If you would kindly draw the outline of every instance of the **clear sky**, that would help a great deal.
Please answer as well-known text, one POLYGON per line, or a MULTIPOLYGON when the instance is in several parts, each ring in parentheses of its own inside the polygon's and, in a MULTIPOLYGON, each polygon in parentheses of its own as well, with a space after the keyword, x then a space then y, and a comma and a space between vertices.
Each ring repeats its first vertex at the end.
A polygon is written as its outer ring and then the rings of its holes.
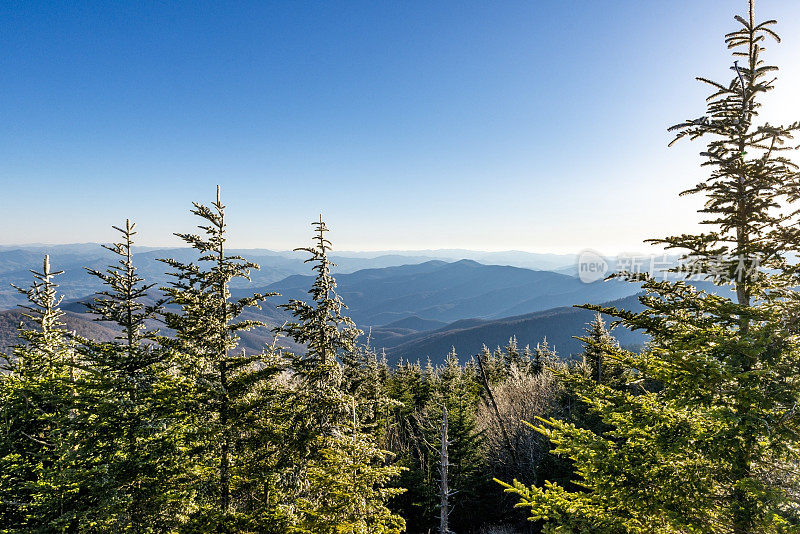
MULTIPOLYGON (((234 247, 285 249, 306 244, 311 222, 322 211, 332 228, 335 246, 341 250, 456 248, 573 253, 590 246, 606 253, 642 250, 641 239, 694 229, 698 201, 676 196, 699 179, 699 143, 668 149, 667 125, 703 114, 706 89, 692 79, 698 74, 728 81, 730 59, 722 35, 736 27, 732 15, 746 12, 746 0, 680 0, 473 2, 371 1, 357 2, 0 2, 0 243, 108 241, 114 236, 109 227, 129 217, 139 223, 141 245, 176 245, 170 232, 191 230, 190 202, 213 200, 215 184, 222 184, 234 247)), ((782 45, 770 44, 766 59, 781 66, 776 90, 766 103, 765 117, 787 123, 800 117, 800 1, 759 0, 757 18, 778 18, 782 45)))

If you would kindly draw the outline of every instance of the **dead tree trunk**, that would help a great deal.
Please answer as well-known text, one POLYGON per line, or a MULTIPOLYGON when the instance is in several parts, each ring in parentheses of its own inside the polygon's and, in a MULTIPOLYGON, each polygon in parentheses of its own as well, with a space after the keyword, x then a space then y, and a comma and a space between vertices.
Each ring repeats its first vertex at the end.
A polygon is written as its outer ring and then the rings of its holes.
POLYGON ((440 473, 440 495, 441 499, 440 508, 440 534, 450 534, 448 522, 449 518, 449 500, 448 477, 448 412, 446 406, 443 405, 441 434, 440 473))

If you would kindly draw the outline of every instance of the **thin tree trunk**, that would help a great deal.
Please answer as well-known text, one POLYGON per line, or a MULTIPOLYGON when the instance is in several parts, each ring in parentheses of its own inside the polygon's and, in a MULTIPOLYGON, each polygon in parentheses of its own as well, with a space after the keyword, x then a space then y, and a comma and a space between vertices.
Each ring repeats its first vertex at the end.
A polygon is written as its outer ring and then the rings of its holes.
POLYGON ((597 384, 601 384, 602 382, 602 370, 603 356, 602 354, 598 352, 597 357, 597 384))
MULTIPOLYGON (((220 381, 222 392, 219 415, 222 432, 220 467, 220 498, 221 510, 223 514, 228 514, 229 510, 230 480, 229 467, 230 432, 228 419, 229 411, 229 400, 227 366, 227 353, 226 338, 228 330, 228 304, 227 300, 228 294, 227 281, 222 274, 225 262, 224 247, 224 239, 219 243, 217 265, 220 269, 220 282, 218 287, 220 303, 220 329, 219 333, 220 381)), ((224 231, 224 209, 221 203, 220 187, 217 185, 217 205, 220 211, 220 219, 219 226, 220 236, 224 231)))
POLYGON ((449 500, 448 477, 448 412, 446 406, 443 405, 443 411, 441 433, 440 473, 440 496, 441 500, 440 507, 440 534, 449 534, 449 500))
MULTIPOLYGON (((750 433, 746 427, 741 429, 744 440, 733 463, 733 481, 736 485, 732 491, 733 517, 733 532, 737 534, 748 534, 753 531, 754 521, 752 513, 752 499, 746 490, 738 485, 751 477, 751 454, 754 444, 750 433)), ((747 93, 747 88, 743 81, 742 86, 742 133, 739 140, 739 147, 742 160, 742 169, 738 182, 738 210, 739 223, 736 229, 737 246, 740 262, 749 259, 742 257, 749 247, 750 237, 746 224, 747 214, 746 168, 744 166, 744 157, 746 145, 745 131, 750 127, 745 119, 749 119, 747 93)), ((751 307, 750 297, 751 289, 749 277, 742 273, 738 273, 734 281, 738 304, 743 307, 751 307)), ((751 79, 757 65, 754 49, 754 1, 749 0, 750 45, 749 58, 749 66, 751 79)), ((744 338, 749 332, 749 318, 739 316, 740 337, 744 338)), ((742 371, 749 372, 752 368, 751 357, 747 354, 740 354, 742 371)), ((737 408, 740 414, 745 414, 750 411, 749 401, 739 402, 737 408)))
POLYGON ((227 514, 229 510, 229 449, 230 433, 228 427, 228 416, 227 371, 224 359, 220 367, 221 372, 222 400, 220 408, 220 422, 222 429, 223 437, 222 435, 220 466, 220 485, 221 509, 223 514, 227 514))

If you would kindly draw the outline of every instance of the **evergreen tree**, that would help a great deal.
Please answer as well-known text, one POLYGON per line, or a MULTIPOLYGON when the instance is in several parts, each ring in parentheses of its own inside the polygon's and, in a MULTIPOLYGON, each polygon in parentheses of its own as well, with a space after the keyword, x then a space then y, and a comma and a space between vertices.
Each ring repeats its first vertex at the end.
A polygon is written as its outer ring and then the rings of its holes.
POLYGON ((477 407, 483 388, 476 374, 460 366, 454 348, 437 374, 437 385, 428 408, 432 424, 431 435, 428 439, 435 447, 432 453, 436 460, 441 449, 440 424, 444 407, 448 412, 448 456, 450 464, 448 479, 449 486, 454 495, 450 500, 453 517, 449 526, 456 531, 465 530, 487 511, 483 508, 484 502, 482 496, 490 481, 485 475, 484 436, 478 426, 476 417, 477 407))
POLYGON ((505 348, 504 357, 506 367, 520 366, 522 362, 521 355, 518 345, 516 337, 512 336, 509 341, 505 348))
POLYGON ((486 345, 483 345, 481 351, 477 356, 480 360, 490 385, 498 384, 507 378, 509 369, 506 367, 503 355, 496 352, 491 352, 486 345))
POLYGON ((49 256, 45 256, 42 271, 31 271, 35 280, 29 289, 15 288, 27 298, 28 304, 22 306, 26 317, 34 323, 33 329, 20 328, 19 334, 24 343, 14 349, 12 358, 8 359, 0 376, 1 415, 2 427, 0 434, 0 522, 7 531, 65 531, 76 528, 78 509, 83 505, 77 500, 82 490, 78 477, 80 468, 69 457, 75 446, 74 431, 77 362, 72 340, 62 321, 63 313, 59 307, 62 297, 58 295, 54 277, 64 272, 51 270, 49 256))
POLYGON ((259 355, 250 356, 236 350, 239 332, 263 325, 260 321, 241 317, 248 308, 260 308, 260 303, 271 294, 258 294, 238 299, 231 299, 230 282, 237 278, 249 279, 249 271, 259 267, 239 256, 226 253, 227 224, 218 186, 216 201, 209 207, 195 202, 191 211, 204 221, 199 227, 204 235, 178 233, 177 236, 198 251, 198 263, 183 263, 173 259, 161 260, 175 270, 171 274, 175 279, 169 287, 163 288, 169 299, 168 303, 178 310, 164 312, 166 326, 175 332, 174 337, 159 337, 160 343, 171 350, 175 363, 183 377, 191 383, 191 393, 184 398, 181 409, 187 431, 182 445, 193 460, 193 466, 186 474, 196 501, 190 524, 204 530, 230 530, 237 511, 237 496, 232 495, 232 474, 237 468, 237 458, 245 452, 235 449, 242 415, 240 408, 247 405, 249 395, 278 371, 259 367, 259 355))
POLYGON ((234 526, 238 532, 282 533, 289 531, 295 520, 293 494, 286 478, 288 462, 292 461, 290 440, 292 436, 291 427, 298 409, 295 403, 296 396, 283 378, 289 364, 278 347, 277 338, 265 352, 248 356, 243 351, 238 358, 241 368, 231 375, 230 386, 231 405, 230 420, 236 424, 232 432, 235 458, 231 465, 231 492, 235 506, 234 526))
POLYGON ((483 436, 477 427, 476 412, 482 386, 475 370, 467 371, 460 364, 457 356, 452 349, 442 366, 421 373, 418 365, 406 365, 397 368, 392 398, 405 401, 403 405, 395 410, 393 422, 396 435, 392 450, 398 454, 398 462, 409 470, 402 474, 398 483, 409 490, 393 502, 409 523, 409 530, 414 532, 432 530, 439 526, 441 501, 440 488, 441 477, 439 469, 442 446, 442 430, 443 410, 448 410, 448 492, 456 492, 449 500, 452 513, 450 527, 456 531, 469 528, 484 511, 481 495, 488 479, 484 474, 483 436))
POLYGON ((578 374, 571 375, 571 383, 609 430, 593 431, 563 421, 547 420, 537 428, 556 444, 555 452, 572 459, 580 489, 572 490, 556 484, 528 488, 516 482, 506 488, 522 497, 519 505, 530 507, 532 518, 547 520, 552 530, 626 532, 779 532, 800 530, 800 511, 787 486, 770 474, 796 466, 800 436, 795 407, 800 399, 797 371, 800 360, 796 325, 786 317, 796 317, 798 267, 790 263, 798 248, 796 211, 782 211, 796 196, 800 180, 795 166, 782 154, 800 123, 785 127, 755 124, 759 95, 773 89, 769 74, 776 69, 761 62, 766 37, 778 38, 771 28, 773 21, 756 24, 751 0, 748 18, 735 17, 741 27, 726 36, 726 43, 745 64, 733 63, 734 78, 727 85, 700 78, 713 87, 706 116, 676 125, 677 138, 711 137, 704 155, 711 175, 688 193, 706 194, 707 233, 666 238, 659 243, 685 250, 690 273, 699 272, 734 294, 733 298, 706 293, 684 282, 660 281, 630 274, 631 279, 643 281, 645 312, 635 313, 612 309, 601 310, 620 319, 624 325, 648 333, 652 342, 639 355, 611 346, 603 348, 603 361, 615 361, 636 376, 626 389, 614 388, 578 374))
POLYGON ((295 319, 277 330, 307 348, 305 354, 288 356, 296 379, 295 421, 292 440, 296 478, 297 528, 304 532, 336 533, 401 532, 405 526, 403 520, 389 511, 385 501, 403 490, 384 486, 402 470, 398 466, 386 465, 387 452, 377 448, 375 437, 364 431, 366 426, 358 415, 371 396, 378 403, 377 365, 369 366, 369 351, 358 346, 359 331, 351 319, 342 313, 346 307, 336 292, 336 283, 330 271, 332 264, 327 257, 332 243, 326 238, 327 227, 321 216, 315 223, 315 246, 298 249, 310 253, 309 261, 316 275, 310 291, 311 304, 294 299, 281 306, 291 312, 295 319))
POLYGON ((97 320, 113 323, 120 327, 122 333, 112 342, 83 341, 80 351, 86 372, 81 376, 79 401, 82 420, 80 445, 77 453, 85 457, 95 483, 96 505, 90 516, 93 527, 120 532, 165 531, 174 527, 181 511, 182 499, 176 498, 179 489, 174 481, 180 466, 173 436, 176 398, 183 392, 180 383, 164 364, 164 351, 153 343, 158 331, 147 329, 147 321, 157 319, 163 301, 151 299, 148 293, 155 284, 145 284, 134 266, 132 250, 135 224, 127 220, 124 228, 114 227, 122 236, 121 242, 105 247, 120 258, 104 271, 88 270, 106 286, 87 306, 97 320))
POLYGON ((331 273, 332 264, 327 256, 332 244, 325 236, 328 229, 320 215, 319 221, 312 223, 315 228, 315 246, 296 249, 311 254, 306 263, 313 263, 312 268, 316 275, 309 293, 312 304, 294 299, 280 306, 291 312, 295 320, 284 325, 278 330, 306 348, 306 354, 292 356, 292 369, 303 384, 303 391, 308 394, 309 423, 320 433, 325 434, 347 417, 347 400, 342 392, 343 363, 352 369, 357 365, 358 352, 357 339, 361 333, 350 318, 342 313, 346 307, 336 292, 336 283, 331 273))
POLYGON ((393 507, 406 521, 409 532, 419 532, 431 528, 432 517, 430 512, 434 505, 436 482, 429 459, 429 449, 423 438, 426 434, 427 419, 422 416, 425 407, 429 401, 432 384, 435 372, 431 363, 424 372, 419 363, 400 361, 391 374, 387 387, 389 395, 396 403, 393 407, 387 430, 386 445, 396 456, 396 464, 406 468, 396 481, 396 485, 408 490, 391 501, 393 507))
POLYGON ((548 343, 545 337, 542 342, 538 343, 532 355, 532 361, 530 367, 530 369, 533 374, 540 374, 544 368, 551 365, 559 359, 556 352, 548 343))
POLYGON ((593 320, 586 329, 586 336, 579 339, 585 343, 585 348, 582 356, 584 364, 588 367, 592 379, 598 383, 608 383, 614 380, 619 373, 613 371, 618 371, 618 367, 612 366, 613 362, 608 362, 605 357, 607 353, 612 352, 617 344, 615 340, 608 329, 600 313, 598 311, 593 320))
POLYGON ((314 489, 313 498, 300 501, 301 518, 300 529, 322 534, 369 534, 376 533, 391 534, 404 532, 406 522, 399 516, 392 513, 385 503, 391 498, 402 493, 403 489, 395 487, 387 487, 387 483, 398 476, 403 468, 387 464, 388 452, 377 447, 374 438, 361 430, 355 398, 353 398, 352 409, 353 417, 351 429, 337 434, 325 441, 327 446, 320 451, 320 456, 311 461, 308 471, 310 487, 314 489))
POLYGON ((385 444, 391 409, 399 403, 390 397, 387 389, 388 385, 389 368, 385 353, 380 357, 367 345, 358 349, 363 353, 354 360, 360 363, 355 367, 345 367, 344 375, 345 379, 345 390, 356 402, 359 420, 363 429, 373 436, 378 444, 385 444))

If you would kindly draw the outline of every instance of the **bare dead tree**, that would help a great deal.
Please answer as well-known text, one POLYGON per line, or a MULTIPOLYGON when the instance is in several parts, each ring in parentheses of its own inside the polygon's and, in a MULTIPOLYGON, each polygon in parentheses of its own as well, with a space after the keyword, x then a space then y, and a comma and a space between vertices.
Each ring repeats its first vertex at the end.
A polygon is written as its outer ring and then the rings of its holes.
POLYGON ((448 447, 449 443, 448 438, 448 414, 447 407, 443 404, 442 409, 441 444, 440 463, 439 469, 440 473, 440 496, 441 500, 440 507, 440 534, 449 534, 449 501, 450 493, 448 487, 448 447))

